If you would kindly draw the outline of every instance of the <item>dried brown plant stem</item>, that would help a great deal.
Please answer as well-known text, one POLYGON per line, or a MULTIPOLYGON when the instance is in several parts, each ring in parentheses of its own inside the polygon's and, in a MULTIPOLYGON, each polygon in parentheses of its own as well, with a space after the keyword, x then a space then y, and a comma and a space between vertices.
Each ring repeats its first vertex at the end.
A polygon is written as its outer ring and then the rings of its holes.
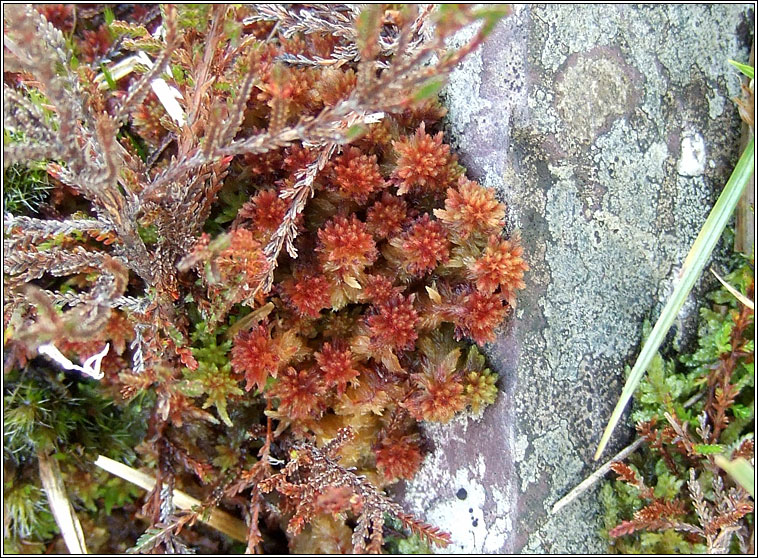
POLYGON ((117 122, 124 122, 131 112, 145 97, 148 94, 151 83, 162 74, 171 61, 171 54, 177 40, 176 15, 176 8, 171 5, 165 5, 166 48, 160 54, 150 70, 141 77, 129 91, 126 98, 123 102, 116 117, 117 122))
MULTIPOLYGON (((261 508, 263 501, 262 494, 258 484, 262 480, 271 476, 273 471, 269 461, 271 445, 273 439, 272 420, 269 415, 266 422, 266 434, 264 443, 259 452, 259 462, 254 465, 254 472, 253 477, 256 481, 252 488, 249 509, 251 511, 249 519, 248 536, 246 553, 260 553, 259 545, 263 538, 259 526, 259 519, 261 508)), ((266 407, 267 412, 271 410, 271 401, 269 400, 266 407)))
POLYGON ((315 513, 315 503, 319 493, 328 487, 347 487, 357 496, 360 509, 352 539, 354 553, 380 553, 383 539, 384 514, 395 515, 404 526, 428 542, 441 546, 449 544, 451 536, 439 529, 426 524, 405 513, 400 505, 390 500, 363 477, 339 465, 337 455, 340 449, 353 438, 354 434, 351 428, 341 428, 333 439, 320 449, 309 443, 301 442, 293 444, 293 459, 276 474, 259 483, 260 490, 265 493, 275 490, 295 503, 295 513, 290 520, 288 530, 294 534, 300 532, 305 524, 311 520, 315 513))
MULTIPOLYGON (((753 173, 750 180, 750 184, 745 188, 735 211, 735 228, 734 251, 747 254, 754 250, 755 242, 755 174, 753 173)), ((748 124, 743 121, 742 126, 742 134, 740 144, 740 151, 744 150, 753 132, 748 124)), ((751 50, 749 60, 749 65, 754 67, 755 51, 754 41, 751 50)), ((748 89, 743 84, 743 90, 748 89)))
POLYGON ((248 18, 245 22, 264 21, 273 21, 278 23, 283 36, 289 38, 298 33, 310 33, 325 32, 351 40, 355 39, 354 23, 358 13, 356 6, 344 5, 335 5, 331 8, 312 5, 306 9, 296 12, 280 4, 259 4, 255 7, 257 14, 248 18))
MULTIPOLYGON (((355 124, 375 122, 375 114, 405 109, 411 100, 407 92, 415 90, 434 76, 443 76, 465 56, 479 46, 486 36, 481 31, 470 41, 449 57, 442 54, 445 36, 435 36, 433 40, 426 42, 412 40, 412 35, 422 29, 430 10, 425 8, 411 26, 404 27, 396 41, 397 59, 376 79, 359 81, 359 85, 349 97, 334 106, 325 109, 315 117, 303 117, 295 124, 279 130, 267 130, 248 138, 228 142, 208 141, 204 147, 183 151, 175 164, 160 175, 140 194, 144 202, 164 191, 165 186, 199 167, 219 158, 246 154, 259 154, 284 147, 298 141, 310 146, 326 146, 331 143, 342 144, 348 142, 347 131, 355 124), (435 54, 441 59, 438 63, 424 67, 424 63, 435 54)), ((376 63, 372 60, 362 60, 358 70, 359 76, 375 69, 376 63)), ((285 17, 286 10, 277 19, 285 17)), ((276 7, 277 14, 282 11, 276 7)))
MULTIPOLYGON (((715 443, 723 430, 729 422, 727 411, 738 394, 738 387, 731 383, 732 375, 737 366, 738 357, 744 355, 744 345, 742 341, 745 329, 752 323, 753 309, 741 304, 739 314, 736 315, 730 336, 730 343, 731 351, 721 356, 717 366, 709 375, 707 384, 708 388, 705 409, 711 424, 712 432, 709 442, 715 443)), ((753 288, 749 288, 748 295, 752 294, 753 288)))
POLYGON ((308 200, 313 195, 313 184, 318 173, 322 171, 337 148, 337 144, 331 143, 321 149, 316 160, 297 174, 298 180, 292 187, 284 192, 282 197, 291 200, 282 222, 274 233, 264 252, 268 263, 268 270, 266 275, 254 290, 254 294, 262 288, 263 292, 268 292, 273 285, 273 276, 281 250, 284 246, 292 258, 297 258, 297 251, 294 245, 294 240, 297 235, 296 219, 303 210, 308 200))
POLYGON ((205 51, 199 65, 195 68, 193 73, 197 76, 194 83, 191 96, 187 104, 187 124, 183 127, 179 142, 179 154, 185 154, 193 147, 197 145, 200 132, 204 132, 205 119, 199 118, 203 110, 203 105, 210 95, 209 91, 216 78, 211 75, 211 68, 218 44, 221 38, 221 31, 223 27, 223 21, 227 7, 215 4, 210 15, 211 19, 211 26, 205 38, 206 46, 205 51))

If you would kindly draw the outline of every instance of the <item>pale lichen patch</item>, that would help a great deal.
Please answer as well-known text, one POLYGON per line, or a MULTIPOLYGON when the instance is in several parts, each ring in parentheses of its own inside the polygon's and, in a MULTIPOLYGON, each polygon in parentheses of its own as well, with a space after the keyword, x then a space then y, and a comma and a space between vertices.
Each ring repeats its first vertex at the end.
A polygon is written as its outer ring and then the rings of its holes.
POLYGON ((703 174, 706 164, 706 150, 704 138, 698 133, 694 131, 687 131, 682 135, 681 146, 681 154, 677 166, 677 172, 683 176, 699 176, 703 174))
MULTIPOLYGON (((599 535, 599 507, 593 490, 552 517, 547 509, 592 470, 591 455, 623 384, 623 368, 639 347, 642 319, 656 317, 677 271, 736 159, 739 118, 728 100, 740 92, 726 58, 745 59, 748 52, 736 27, 750 20, 748 6, 519 5, 515 14, 499 26, 469 69, 481 74, 457 73, 444 95, 455 107, 449 114, 449 128, 466 149, 458 152, 471 177, 493 188, 509 208, 508 221, 520 227, 530 269, 518 308, 502 337, 486 349, 493 370, 500 375, 501 396, 477 423, 427 430, 437 450, 408 489, 415 513, 437 508, 443 529, 465 529, 459 552, 501 552, 602 553, 607 547, 599 535), (459 517, 450 480, 465 470, 467 485, 483 489, 482 516, 489 530, 484 539, 462 524, 470 506, 459 517), (683 134, 693 130, 703 138, 707 163, 698 175, 678 174, 683 134), (594 106, 585 91, 569 90, 568 82, 582 86, 581 72, 563 76, 580 63, 596 81, 595 91, 607 95, 603 106, 594 106), (603 78, 618 80, 609 91, 601 91, 603 78), (484 477, 479 474, 479 459, 487 463, 484 477), (600 113, 582 117, 581 107, 600 113)), ((689 300, 680 316, 691 333, 696 310, 689 300)), ((614 440, 617 448, 626 441, 620 430, 614 440)))
POLYGON ((488 530, 484 520, 484 507, 486 496, 484 487, 474 479, 469 478, 469 470, 460 468, 456 473, 454 478, 447 480, 459 491, 464 490, 467 496, 462 499, 457 496, 442 499, 431 506, 425 513, 427 520, 438 525, 445 525, 451 535, 453 543, 439 552, 443 553, 456 553, 469 552, 473 549, 482 548, 488 530))
POLYGON ((608 56, 606 51, 576 56, 562 73, 556 87, 559 94, 557 108, 570 134, 585 142, 591 142, 602 129, 607 126, 611 119, 623 115, 632 109, 632 98, 636 96, 633 85, 629 77, 630 71, 628 67, 615 57, 608 56))

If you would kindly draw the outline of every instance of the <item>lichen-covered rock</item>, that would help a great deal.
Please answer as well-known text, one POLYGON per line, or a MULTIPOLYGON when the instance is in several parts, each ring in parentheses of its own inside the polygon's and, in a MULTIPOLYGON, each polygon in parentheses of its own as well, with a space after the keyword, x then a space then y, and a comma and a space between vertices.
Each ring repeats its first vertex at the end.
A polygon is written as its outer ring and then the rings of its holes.
MULTIPOLYGON (((527 289, 519 296, 515 319, 487 349, 492 368, 501 375, 501 395, 477 422, 459 419, 453 427, 427 429, 437 450, 427 458, 417 478, 405 488, 404 499, 411 509, 452 534, 454 543, 446 550, 470 552, 603 552, 595 491, 591 491, 553 517, 548 514, 553 504, 594 469, 592 455, 623 383, 623 364, 631 362, 639 345, 643 318, 657 316, 684 258, 738 157, 739 116, 730 99, 739 94, 739 77, 726 60, 747 60, 753 16, 751 5, 550 6, 515 6, 513 15, 500 24, 484 47, 466 59, 446 90, 450 136, 471 176, 493 188, 508 205, 508 229, 520 229, 530 271, 525 274, 527 289)), ((676 342, 688 343, 696 317, 692 296, 681 315, 676 342)), ((619 428, 606 459, 628 441, 629 432, 619 428)))

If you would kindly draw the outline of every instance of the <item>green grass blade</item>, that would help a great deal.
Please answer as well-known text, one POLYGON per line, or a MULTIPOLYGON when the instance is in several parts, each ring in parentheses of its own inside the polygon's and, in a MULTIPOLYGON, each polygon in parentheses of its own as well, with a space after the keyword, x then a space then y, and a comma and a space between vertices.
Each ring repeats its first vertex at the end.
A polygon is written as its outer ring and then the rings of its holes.
POLYGON ((685 260, 679 275, 679 280, 674 289, 652 331, 642 348, 639 356, 633 367, 601 439, 594 457, 596 461, 604 450, 625 408, 632 396, 648 366, 657 352, 666 334, 670 328, 711 254, 736 206, 738 201, 754 170, 754 139, 751 138, 727 183, 702 228, 685 260))
POLYGON ((754 79, 754 69, 752 66, 740 63, 733 60, 727 61, 738 69, 745 75, 750 79, 754 79))
POLYGON ((716 456, 715 459, 717 465, 724 470, 740 485, 748 492, 751 497, 755 498, 755 484, 754 469, 746 459, 740 457, 734 460, 730 461, 722 456, 716 456))

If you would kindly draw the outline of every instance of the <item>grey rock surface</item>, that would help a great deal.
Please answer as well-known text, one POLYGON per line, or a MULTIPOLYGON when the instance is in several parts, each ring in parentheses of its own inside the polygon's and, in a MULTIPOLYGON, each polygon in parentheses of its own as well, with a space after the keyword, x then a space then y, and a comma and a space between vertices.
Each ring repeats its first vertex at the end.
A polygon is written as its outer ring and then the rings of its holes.
MULTIPOLYGON (((596 490, 589 492, 553 517, 547 512, 555 502, 596 468, 591 458, 622 386, 624 365, 631 363, 639 346, 643 319, 657 316, 677 271, 737 159, 740 123, 731 98, 739 95, 739 78, 726 59, 747 60, 753 25, 752 5, 520 5, 494 32, 489 41, 456 71, 445 93, 450 138, 471 177, 494 189, 509 208, 509 230, 520 229, 530 269, 516 310, 495 343, 485 347, 492 366, 500 375, 501 396, 481 417, 426 429, 435 447, 416 479, 404 488, 404 502, 409 509, 452 534, 454 544, 447 551, 480 553, 527 552, 562 553, 604 552, 596 490)), ((697 322, 693 295, 680 316, 680 341, 687 343, 697 322)), ((629 442, 630 431, 619 428, 606 458, 629 442)))

